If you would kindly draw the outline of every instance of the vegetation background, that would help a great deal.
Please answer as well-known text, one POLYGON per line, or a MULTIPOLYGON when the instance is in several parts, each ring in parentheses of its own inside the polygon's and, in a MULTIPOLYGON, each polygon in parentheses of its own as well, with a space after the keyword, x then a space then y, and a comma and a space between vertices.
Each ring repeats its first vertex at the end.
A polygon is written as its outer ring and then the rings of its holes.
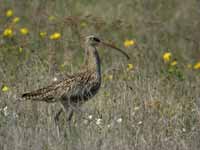
POLYGON ((5 150, 69 150, 133 150, 200 150, 200 68, 199 64, 200 40, 200 1, 196 0, 112 0, 86 0, 82 1, 74 0, 0 0, 0 129, 0 149, 5 150), (81 114, 76 113, 73 119, 73 125, 70 130, 62 115, 57 126, 53 118, 60 108, 58 103, 50 104, 28 101, 19 103, 18 98, 21 93, 33 90, 44 86, 63 78, 66 73, 77 72, 83 61, 83 42, 82 37, 93 33, 106 40, 114 43, 128 53, 131 58, 128 62, 124 57, 107 48, 99 48, 103 69, 103 83, 99 92, 94 98, 83 105, 81 114), (125 45, 125 41, 129 39, 129 44, 125 45), (15 16, 20 19, 14 21, 15 16), (168 53, 168 58, 163 56, 168 53))

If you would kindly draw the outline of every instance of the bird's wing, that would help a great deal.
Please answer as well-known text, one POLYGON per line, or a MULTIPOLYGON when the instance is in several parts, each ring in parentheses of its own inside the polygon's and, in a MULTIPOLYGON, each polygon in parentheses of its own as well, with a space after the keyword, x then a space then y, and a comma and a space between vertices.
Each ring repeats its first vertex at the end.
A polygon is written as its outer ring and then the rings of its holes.
POLYGON ((24 93, 21 97, 25 100, 30 100, 41 101, 52 102, 56 101, 62 97, 63 95, 68 96, 72 95, 76 95, 76 94, 78 90, 82 90, 87 83, 88 83, 91 78, 92 73, 88 72, 83 72, 68 76, 64 79, 65 80, 55 82, 52 84, 46 87, 33 91, 28 93, 24 93))
POLYGON ((43 88, 30 92, 22 94, 21 98, 27 100, 31 100, 46 101, 53 101, 54 99, 53 92, 54 94, 54 88, 52 86, 53 85, 43 88))
MULTIPOLYGON (((59 96, 64 100, 69 99, 74 102, 76 103, 77 102, 80 100, 86 99, 88 98, 84 98, 90 95, 91 88, 94 88, 95 86, 95 84, 99 84, 99 83, 96 78, 96 74, 95 71, 91 70, 86 70, 88 71, 82 72, 80 73, 75 76, 71 81, 65 80, 60 87, 62 87, 62 89, 60 89, 59 96), (66 90, 61 90, 63 89, 68 89, 66 90), (86 94, 88 93, 89 95, 86 94)), ((59 89, 58 90, 59 92, 59 89)))
POLYGON ((63 83, 67 83, 69 86, 74 79, 76 77, 71 75, 69 76, 67 76, 64 80, 55 82, 48 86, 34 91, 22 94, 21 98, 23 99, 21 100, 33 100, 40 101, 53 102, 58 98, 60 97, 57 97, 58 95, 59 90, 62 89, 63 85, 63 83))
POLYGON ((61 97, 64 93, 64 95, 68 95, 69 96, 73 94, 73 90, 74 91, 77 89, 85 87, 88 82, 91 78, 91 72, 82 72, 78 73, 69 79, 64 80, 61 82, 60 83, 57 89, 57 91, 60 95, 61 97))

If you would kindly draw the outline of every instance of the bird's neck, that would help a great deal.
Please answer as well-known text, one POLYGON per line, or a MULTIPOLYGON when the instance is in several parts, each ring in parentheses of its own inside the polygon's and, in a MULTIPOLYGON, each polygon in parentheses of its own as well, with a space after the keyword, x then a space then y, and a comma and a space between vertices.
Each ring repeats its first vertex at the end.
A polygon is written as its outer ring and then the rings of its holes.
POLYGON ((97 78, 99 78, 100 80, 101 76, 101 64, 99 55, 95 46, 91 46, 91 45, 87 47, 86 46, 84 61, 84 65, 85 65, 87 69, 92 70, 94 70, 96 72, 97 76, 97 78))

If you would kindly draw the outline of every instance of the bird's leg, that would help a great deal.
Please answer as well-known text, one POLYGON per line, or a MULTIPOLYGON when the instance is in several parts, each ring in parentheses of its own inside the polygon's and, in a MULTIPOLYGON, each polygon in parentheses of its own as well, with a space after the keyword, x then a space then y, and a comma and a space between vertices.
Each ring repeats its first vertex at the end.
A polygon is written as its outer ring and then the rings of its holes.
POLYGON ((67 115, 67 119, 66 117, 67 121, 68 127, 71 134, 72 127, 71 129, 71 122, 73 115, 73 111, 69 106, 68 111, 66 115, 67 115))
POLYGON ((81 107, 77 104, 69 104, 69 106, 71 109, 79 114, 82 114, 84 112, 79 108, 81 107))
POLYGON ((60 114, 63 112, 63 109, 61 108, 54 118, 54 119, 57 125, 57 122, 58 124, 60 114))
POLYGON ((73 109, 69 108, 67 116, 67 121, 70 122, 71 122, 71 120, 73 116, 73 109))
POLYGON ((62 107, 62 111, 60 112, 64 111, 66 115, 66 120, 70 125, 73 115, 73 110, 70 106, 68 102, 64 101, 61 101, 62 106, 61 104, 62 107))
POLYGON ((81 104, 69 104, 69 106, 72 110, 78 114, 78 118, 79 117, 83 119, 88 120, 87 118, 82 115, 83 114, 86 112, 84 111, 80 108, 81 104))
POLYGON ((57 130, 58 136, 60 134, 60 130, 58 122, 59 122, 59 117, 60 115, 63 111, 63 109, 61 108, 54 118, 57 130))

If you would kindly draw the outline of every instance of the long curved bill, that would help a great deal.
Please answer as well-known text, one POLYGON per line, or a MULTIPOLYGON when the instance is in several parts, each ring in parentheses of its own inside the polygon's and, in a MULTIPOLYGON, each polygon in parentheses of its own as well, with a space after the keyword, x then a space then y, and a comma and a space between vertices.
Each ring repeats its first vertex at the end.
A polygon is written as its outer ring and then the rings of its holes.
POLYGON ((123 49, 118 48, 115 46, 111 44, 107 43, 103 41, 99 42, 103 45, 106 45, 104 46, 110 47, 118 51, 124 55, 127 59, 131 59, 130 58, 127 53, 122 50, 123 49))

